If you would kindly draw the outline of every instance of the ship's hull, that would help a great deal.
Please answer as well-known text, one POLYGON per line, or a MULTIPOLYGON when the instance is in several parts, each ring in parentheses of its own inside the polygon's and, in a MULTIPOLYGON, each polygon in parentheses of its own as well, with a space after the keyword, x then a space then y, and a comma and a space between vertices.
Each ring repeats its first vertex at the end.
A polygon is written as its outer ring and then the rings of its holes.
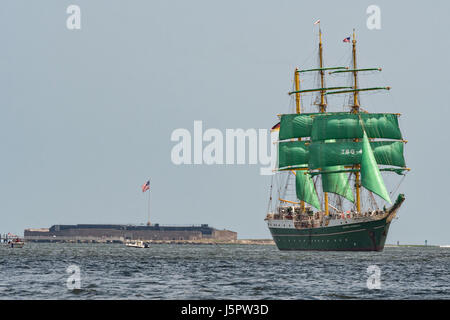
POLYGON ((386 216, 385 218, 378 220, 345 224, 328 227, 322 227, 303 229, 298 229, 284 225, 284 227, 277 227, 278 223, 270 223, 269 228, 275 243, 280 250, 296 250, 331 251, 382 251, 384 247, 390 225, 386 216))

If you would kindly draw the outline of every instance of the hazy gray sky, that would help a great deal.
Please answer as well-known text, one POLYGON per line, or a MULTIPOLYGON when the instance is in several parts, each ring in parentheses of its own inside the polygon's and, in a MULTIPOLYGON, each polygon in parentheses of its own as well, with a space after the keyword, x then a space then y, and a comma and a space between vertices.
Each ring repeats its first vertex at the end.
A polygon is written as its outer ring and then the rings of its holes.
POLYGON ((291 88, 294 67, 306 62, 305 67, 315 66, 317 29, 312 23, 320 17, 324 35, 326 64, 345 63, 351 47, 341 41, 357 28, 359 62, 361 66, 381 66, 384 74, 375 78, 393 88, 389 95, 367 96, 367 109, 373 112, 401 112, 401 127, 407 140, 406 159, 412 170, 400 188, 407 199, 389 233, 388 242, 433 243, 448 244, 450 220, 448 198, 448 134, 449 104, 446 96, 449 86, 449 21, 450 3, 446 1, 413 2, 409 1, 181 1, 92 1, 72 0, 34 1, 2 0, 0 14, 0 126, 1 148, 0 190, 1 232, 23 233, 23 228, 78 223, 142 223, 146 221, 148 195, 140 192, 140 186, 151 176, 151 221, 163 224, 208 224, 237 231, 240 238, 271 237, 263 219, 266 214, 270 177, 259 175, 260 165, 178 166, 171 163, 170 152, 175 143, 169 140, 173 129, 185 128, 193 132, 193 120, 202 120, 204 128, 270 128, 276 121, 276 114, 289 111, 289 99, 286 94, 291 88), (81 7, 81 30, 67 30, 67 8, 71 3, 81 7), (373 3, 381 8, 381 30, 368 30, 366 8, 373 3))

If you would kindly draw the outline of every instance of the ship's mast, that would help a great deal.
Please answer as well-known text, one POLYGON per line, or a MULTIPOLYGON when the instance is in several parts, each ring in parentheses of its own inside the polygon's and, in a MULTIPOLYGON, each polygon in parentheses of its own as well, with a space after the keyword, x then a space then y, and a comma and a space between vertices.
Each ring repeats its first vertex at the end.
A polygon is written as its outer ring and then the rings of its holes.
MULTIPOLYGON (((326 96, 330 94, 340 94, 353 93, 353 101, 350 112, 357 115, 360 111, 359 92, 365 91, 382 90, 390 90, 390 87, 385 87, 359 88, 358 83, 358 72, 371 71, 381 71, 381 68, 373 68, 357 69, 356 48, 356 39, 355 30, 353 30, 352 50, 353 70, 346 67, 332 67, 324 68, 323 57, 323 51, 322 34, 319 23, 319 68, 302 70, 295 69, 295 91, 289 92, 289 95, 296 94, 296 112, 301 113, 300 98, 300 94, 310 92, 320 92, 320 103, 316 103, 319 107, 319 113, 327 113, 326 109, 327 105, 326 96), (324 70, 334 70, 328 73, 333 74, 349 72, 353 73, 353 86, 349 87, 325 87, 324 70), (307 72, 319 72, 320 76, 320 84, 321 88, 304 89, 300 90, 299 78, 298 74, 307 72)), ((317 172, 308 171, 309 178, 318 174, 326 174, 347 172, 348 173, 355 173, 355 181, 356 203, 357 212, 361 212, 361 165, 355 164, 351 167, 345 166, 345 170, 328 171, 323 168, 319 168, 317 172)), ((288 164, 278 170, 305 170, 301 167, 294 164, 288 164)), ((325 208, 324 212, 327 216, 329 213, 328 193, 324 191, 324 204, 325 208)), ((315 201, 315 207, 318 208, 322 205, 318 203, 318 199, 309 199, 303 201, 315 201)), ((297 194, 299 200, 303 199, 307 196, 297 194)), ((379 171, 392 171, 392 168, 384 168, 379 171)), ((354 142, 358 142, 360 137, 353 139, 354 142)), ((315 185, 309 188, 315 188, 315 185)), ((343 42, 350 42, 346 40, 343 42)), ((359 118, 362 123, 361 117, 359 118)), ((334 191, 328 191, 335 193, 334 191)))
POLYGON ((296 108, 296 113, 299 114, 301 113, 301 109, 300 92, 300 85, 298 68, 296 68, 295 71, 294 80, 295 78, 295 88, 296 94, 295 92, 296 108))
POLYGON ((359 112, 358 91, 357 92, 358 87, 357 74, 358 74, 356 56, 356 41, 355 30, 353 30, 352 50, 353 68, 353 76, 354 84, 353 89, 355 90, 353 94, 353 102, 352 111, 353 113, 357 113, 359 112))
MULTIPOLYGON (((299 114, 301 113, 301 107, 300 92, 300 88, 299 71, 297 67, 295 70, 294 80, 295 78, 295 88, 296 94, 295 92, 296 109, 296 113, 299 114)), ((305 203, 303 200, 300 202, 301 212, 304 212, 305 207, 305 203)), ((301 137, 297 140, 301 141, 301 137)))
MULTIPOLYGON (((322 35, 320 27, 319 28, 319 58, 320 70, 321 88, 325 88, 324 79, 323 60, 323 52, 322 39, 322 35)), ((320 112, 322 113, 326 111, 325 92, 325 90, 321 90, 320 93, 320 98, 321 98, 319 106, 320 106, 320 112)))
MULTIPOLYGON (((325 83, 323 65, 323 53, 322 36, 321 29, 319 23, 319 58, 320 70, 321 88, 325 88, 325 83)), ((320 108, 320 112, 322 113, 326 112, 326 107, 327 105, 325 99, 325 90, 321 90, 320 93, 320 102, 319 106, 320 108)), ((324 197, 325 215, 329 215, 328 200, 328 193, 324 191, 324 197)))
MULTIPOLYGON (((357 72, 356 49, 356 41, 355 30, 353 30, 352 48, 353 66, 353 80, 354 84, 353 89, 354 89, 353 96, 353 100, 352 113, 359 113, 358 88, 358 81, 357 77, 358 71, 357 72)), ((357 212, 361 212, 361 204, 360 189, 361 185, 360 176, 360 172, 356 170, 355 175, 356 202, 357 212)), ((357 169, 360 169, 360 165, 356 165, 357 169)), ((355 140, 358 141, 358 139, 355 140)))
MULTIPOLYGON (((290 95, 295 94, 296 108, 296 113, 301 114, 301 93, 320 92, 320 103, 316 104, 319 106, 319 113, 325 113, 327 105, 326 99, 326 95, 329 90, 346 90, 353 89, 353 87, 325 87, 325 74, 324 72, 328 70, 333 71, 339 70, 340 71, 347 71, 349 67, 324 67, 323 56, 323 51, 322 34, 319 21, 319 68, 299 70, 300 69, 295 68, 294 82, 295 90, 288 93, 290 95), (300 81, 299 79, 300 73, 306 73, 308 72, 319 72, 320 76, 320 88, 304 89, 300 91, 300 81)), ((324 212, 327 216, 329 213, 328 193, 324 192, 324 212)), ((299 168, 289 165, 281 169, 284 170, 305 170, 305 168, 299 168)), ((304 211, 306 202, 299 198, 302 211, 304 211)), ((334 93, 343 93, 343 91, 338 91, 334 93)), ((280 198, 281 201, 290 202, 280 198)), ((297 138, 299 142, 303 139, 297 138)))

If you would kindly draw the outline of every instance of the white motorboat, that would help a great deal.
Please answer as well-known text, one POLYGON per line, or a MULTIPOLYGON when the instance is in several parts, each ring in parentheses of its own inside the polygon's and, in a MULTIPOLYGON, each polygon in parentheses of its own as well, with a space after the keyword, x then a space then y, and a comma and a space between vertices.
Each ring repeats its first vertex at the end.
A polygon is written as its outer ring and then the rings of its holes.
POLYGON ((3 244, 6 246, 12 248, 21 248, 23 247, 25 243, 21 239, 17 238, 15 239, 10 240, 7 242, 3 244))
POLYGON ((148 242, 145 242, 141 240, 127 240, 125 244, 126 244, 127 247, 142 248, 148 248, 149 246, 148 242))

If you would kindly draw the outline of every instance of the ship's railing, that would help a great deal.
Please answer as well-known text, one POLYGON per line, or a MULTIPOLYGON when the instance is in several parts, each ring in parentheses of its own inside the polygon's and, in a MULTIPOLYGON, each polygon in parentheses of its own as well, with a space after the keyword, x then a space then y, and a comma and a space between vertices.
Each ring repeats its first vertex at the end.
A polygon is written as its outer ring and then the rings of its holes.
POLYGON ((327 216, 320 212, 318 212, 311 214, 304 213, 300 214, 284 213, 272 212, 266 215, 266 220, 286 220, 303 221, 326 220, 345 219, 366 218, 375 217, 386 214, 383 210, 371 210, 366 212, 358 213, 353 211, 349 212, 345 212, 331 213, 327 216))

